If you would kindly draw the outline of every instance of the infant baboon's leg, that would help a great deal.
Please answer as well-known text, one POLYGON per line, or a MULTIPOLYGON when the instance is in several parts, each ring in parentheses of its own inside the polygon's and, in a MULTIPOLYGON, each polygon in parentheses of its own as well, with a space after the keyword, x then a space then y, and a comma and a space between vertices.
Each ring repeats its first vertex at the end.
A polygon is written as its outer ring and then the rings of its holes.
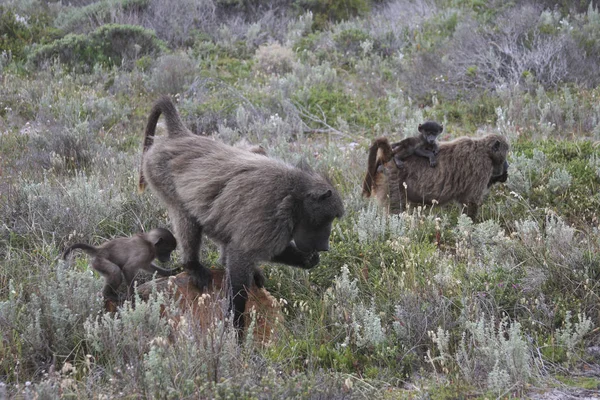
POLYGON ((271 261, 288 265, 302 268, 307 269, 311 269, 319 263, 319 254, 316 252, 312 253, 308 253, 302 252, 291 242, 284 250, 284 251, 274 257, 271 261))
POLYGON ((403 168, 404 164, 404 163, 400 157, 396 156, 394 156, 393 159, 396 165, 396 167, 400 169, 403 168))
POLYGON ((194 218, 179 210, 174 207, 169 209, 169 214, 173 221, 178 243, 182 252, 182 262, 185 269, 190 275, 192 283, 199 288, 207 287, 213 277, 208 270, 200 262, 200 250, 202 235, 202 226, 196 222, 194 218))
POLYGON ((105 285, 103 289, 103 296, 107 299, 118 301, 119 297, 117 291, 122 282, 122 275, 121 270, 118 265, 115 264, 104 258, 97 258, 92 262, 92 267, 104 277, 105 281, 105 285))

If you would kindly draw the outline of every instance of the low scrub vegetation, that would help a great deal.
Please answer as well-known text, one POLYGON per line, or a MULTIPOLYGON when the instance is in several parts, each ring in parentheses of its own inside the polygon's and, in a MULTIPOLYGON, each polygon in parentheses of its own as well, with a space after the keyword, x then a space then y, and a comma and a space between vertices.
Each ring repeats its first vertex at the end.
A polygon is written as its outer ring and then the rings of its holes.
MULTIPOLYGON (((598 98, 600 13, 595 3, 534 1, 496 2, 431 0, 347 1, 113 0, 52 3, 8 0, 0 8, 0 364, 0 397, 47 398, 64 397, 223 398, 399 398, 528 397, 553 388, 567 395, 575 385, 595 389, 600 383, 600 112, 598 98), (154 292, 148 301, 137 300, 111 313, 104 312, 101 280, 82 255, 65 264, 59 257, 68 242, 98 242, 169 224, 168 213, 152 193, 137 194, 142 135, 152 102, 162 93, 173 96, 185 124, 193 131, 233 144, 242 138, 265 147, 269 155, 294 164, 302 159, 329 175, 343 197, 347 215, 334 223, 330 251, 321 255, 321 264, 309 271, 265 264, 266 288, 280 301, 286 319, 267 344, 255 344, 251 334, 239 345, 229 320, 217 321, 207 330, 165 293, 154 292), (492 186, 476 222, 461 213, 463 206, 412 205, 404 214, 389 216, 360 196, 369 144, 382 134, 398 140, 413 134, 425 119, 445 124, 442 140, 495 132, 506 136, 511 145, 508 182, 492 186)), ((207 244, 201 258, 217 266, 218 246, 207 244)))

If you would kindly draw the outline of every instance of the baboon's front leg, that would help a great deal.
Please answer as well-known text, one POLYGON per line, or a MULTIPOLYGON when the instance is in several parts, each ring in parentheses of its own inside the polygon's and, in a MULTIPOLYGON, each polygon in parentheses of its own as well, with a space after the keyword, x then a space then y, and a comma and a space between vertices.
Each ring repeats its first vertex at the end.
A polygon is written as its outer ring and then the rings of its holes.
POLYGON ((231 246, 228 246, 227 261, 227 268, 228 274, 231 284, 231 307, 233 310, 233 323, 238 333, 238 339, 241 339, 241 334, 245 326, 244 313, 248 295, 248 290, 252 283, 256 269, 255 263, 250 255, 237 251, 231 249, 231 246))
POLYGON ((479 206, 476 202, 470 202, 467 204, 467 208, 466 212, 467 216, 469 216, 473 222, 476 222, 478 214, 478 210, 479 206))

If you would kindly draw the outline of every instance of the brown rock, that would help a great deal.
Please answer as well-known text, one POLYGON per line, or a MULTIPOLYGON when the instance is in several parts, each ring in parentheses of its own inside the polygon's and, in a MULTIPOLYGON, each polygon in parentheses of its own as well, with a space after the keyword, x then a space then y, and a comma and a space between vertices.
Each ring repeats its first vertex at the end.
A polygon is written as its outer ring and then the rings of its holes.
MULTIPOLYGON (((155 285, 158 291, 173 294, 180 300, 180 306, 183 311, 190 310, 202 329, 208 329, 215 320, 223 319, 223 312, 227 310, 228 304, 223 286, 223 281, 225 277, 225 270, 210 269, 214 280, 205 293, 189 282, 189 277, 186 271, 171 277, 162 277, 138 286, 138 293, 142 299, 148 299, 152 291, 152 286, 155 285)), ((254 338, 256 342, 264 344, 269 342, 278 329, 278 325, 283 321, 283 315, 279 302, 264 288, 260 289, 253 285, 248 292, 248 300, 246 304, 246 313, 256 313, 256 322, 254 328, 254 338)), ((107 311, 116 311, 115 305, 107 301, 105 307, 107 311)), ((246 318, 246 329, 250 323, 251 318, 246 318)))

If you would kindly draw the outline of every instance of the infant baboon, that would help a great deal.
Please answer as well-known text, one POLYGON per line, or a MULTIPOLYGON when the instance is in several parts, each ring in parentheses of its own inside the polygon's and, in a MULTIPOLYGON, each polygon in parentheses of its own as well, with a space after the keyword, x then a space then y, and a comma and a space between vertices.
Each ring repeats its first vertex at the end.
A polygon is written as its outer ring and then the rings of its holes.
MULTIPOLYGON (((439 144, 438 163, 437 168, 429 168, 422 157, 412 156, 405 160, 404 167, 400 169, 389 159, 376 159, 374 168, 370 163, 367 169, 377 171, 377 165, 383 165, 383 171, 377 172, 371 179, 370 191, 364 194, 369 197, 374 192, 381 206, 388 207, 391 213, 402 212, 408 202, 423 204, 430 204, 435 200, 440 206, 455 201, 467 205, 466 214, 475 220, 489 186, 497 182, 505 182, 508 176, 508 163, 506 159, 510 147, 501 135, 489 135, 478 139, 465 137, 439 144)), ((387 150, 380 153, 386 154, 387 150)))
POLYGON ((318 251, 328 251, 333 219, 343 216, 344 207, 340 196, 330 181, 305 166, 294 167, 277 160, 224 144, 208 137, 196 136, 185 128, 173 103, 168 97, 163 97, 154 104, 146 126, 140 190, 147 183, 166 206, 175 227, 175 233, 181 247, 183 264, 197 286, 206 287, 212 275, 199 261, 199 250, 203 233, 221 245, 232 289, 232 302, 234 314, 234 325, 241 331, 248 287, 252 284, 259 261, 273 261, 303 268, 313 268, 319 261, 318 251), (160 114, 166 117, 167 137, 153 139, 160 114))
POLYGON ((437 142, 437 137, 443 132, 443 126, 433 121, 428 121, 418 126, 419 135, 407 138, 399 142, 393 143, 391 146, 395 163, 398 168, 402 168, 404 159, 414 154, 428 159, 431 167, 435 167, 437 162, 435 158, 439 150, 437 142))
POLYGON ((103 294, 105 298, 118 301, 117 289, 121 286, 123 275, 127 286, 127 297, 131 298, 133 291, 133 282, 140 269, 163 276, 169 276, 177 274, 178 270, 166 270, 155 265, 151 262, 156 258, 162 262, 168 262, 172 251, 176 249, 177 243, 175 238, 169 230, 162 228, 158 228, 145 233, 140 233, 133 236, 113 239, 97 247, 82 243, 77 243, 72 245, 63 252, 63 260, 75 249, 81 249, 89 255, 94 257, 91 266, 105 278, 105 283, 103 294))

